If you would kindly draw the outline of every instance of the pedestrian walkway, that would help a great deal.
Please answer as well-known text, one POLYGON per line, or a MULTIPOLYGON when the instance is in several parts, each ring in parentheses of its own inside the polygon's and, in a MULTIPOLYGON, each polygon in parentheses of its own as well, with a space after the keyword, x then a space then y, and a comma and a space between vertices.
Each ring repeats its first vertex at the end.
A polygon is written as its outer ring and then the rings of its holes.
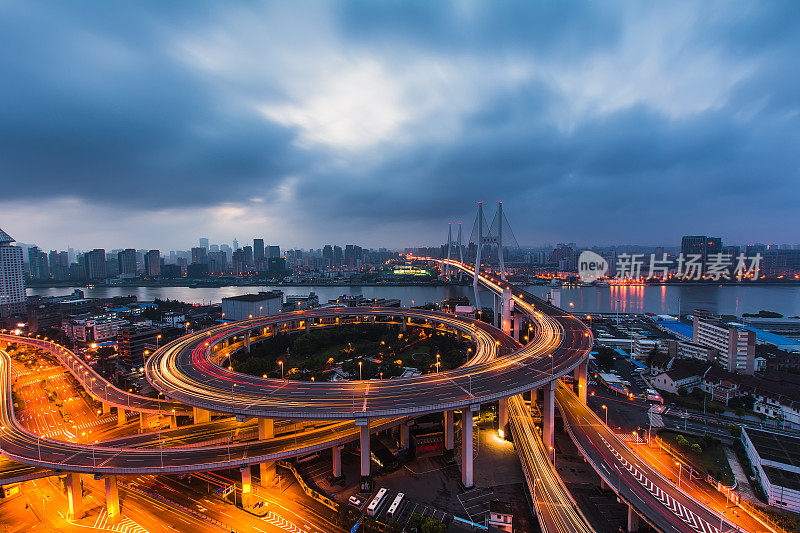
POLYGON ((739 495, 742 498, 752 502, 759 502, 750 483, 749 479, 735 453, 729 446, 724 446, 723 449, 737 483, 737 487, 736 491, 739 495))

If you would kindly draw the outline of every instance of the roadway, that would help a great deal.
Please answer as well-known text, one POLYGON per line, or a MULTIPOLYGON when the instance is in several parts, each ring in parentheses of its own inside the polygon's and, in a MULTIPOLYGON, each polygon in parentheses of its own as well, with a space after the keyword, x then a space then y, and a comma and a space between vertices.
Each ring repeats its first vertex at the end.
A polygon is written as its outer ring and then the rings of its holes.
POLYGON ((89 363, 70 350, 51 341, 18 335, 6 334, 0 334, 0 342, 23 344, 45 350, 56 358, 84 387, 90 394, 100 401, 109 405, 131 411, 150 413, 174 413, 178 415, 187 415, 192 413, 191 408, 184 404, 134 394, 117 388, 96 371, 89 363))
POLYGON ((584 404, 562 383, 556 391, 556 401, 564 419, 565 426, 578 447, 593 467, 611 488, 658 529, 670 532, 719 533, 722 524, 722 531, 736 531, 735 527, 726 520, 721 521, 721 516, 681 490, 665 478, 639 457, 584 404))
POLYGON ((536 388, 572 370, 585 360, 592 343, 588 329, 577 319, 538 300, 535 312, 532 301, 527 304, 537 325, 535 337, 519 351, 486 362, 443 372, 402 379, 337 382, 302 382, 243 375, 221 367, 213 361, 213 347, 226 339, 256 329, 275 327, 288 322, 300 322, 312 319, 359 316, 396 317, 434 321, 472 336, 478 350, 489 351, 506 336, 491 326, 476 320, 465 320, 448 314, 408 309, 374 308, 331 308, 263 317, 221 326, 186 336, 159 349, 147 362, 145 369, 147 379, 167 397, 214 412, 234 414, 242 417, 306 419, 371 419, 389 416, 410 416, 462 408, 495 401, 536 388))

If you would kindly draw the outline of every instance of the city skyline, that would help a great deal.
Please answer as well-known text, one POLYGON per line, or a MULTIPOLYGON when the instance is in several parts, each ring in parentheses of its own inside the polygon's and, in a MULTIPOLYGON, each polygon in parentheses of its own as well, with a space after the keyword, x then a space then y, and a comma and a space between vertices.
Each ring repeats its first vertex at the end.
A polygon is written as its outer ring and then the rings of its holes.
POLYGON ((796 3, 744 3, 735 12, 716 4, 683 3, 658 6, 624 3, 595 7, 575 4, 562 9, 530 4, 308 4, 301 9, 271 3, 243 6, 137 4, 124 8, 7 2, 0 9, 5 42, 0 64, 10 74, 0 93, 9 106, 0 119, 3 130, 15 133, 0 140, 0 170, 4 174, 3 227, 23 242, 37 242, 44 248, 114 246, 179 248, 201 233, 218 242, 249 234, 302 249, 336 241, 397 248, 441 242, 446 222, 467 221, 476 200, 504 200, 521 244, 552 242, 668 244, 689 233, 722 234, 731 242, 794 242, 798 222, 796 72, 793 61, 799 47, 796 3))

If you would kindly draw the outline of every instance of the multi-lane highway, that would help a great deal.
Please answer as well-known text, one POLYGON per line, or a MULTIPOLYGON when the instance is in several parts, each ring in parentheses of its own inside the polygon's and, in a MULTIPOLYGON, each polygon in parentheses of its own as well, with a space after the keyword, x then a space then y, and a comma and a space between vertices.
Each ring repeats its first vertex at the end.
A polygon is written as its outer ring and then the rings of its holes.
POLYGON ((662 531, 705 533, 718 533, 722 524, 722 531, 737 531, 734 526, 703 504, 682 491, 643 461, 624 443, 584 404, 562 384, 556 392, 556 399, 569 432, 581 451, 605 482, 649 521, 662 531))
POLYGON ((92 368, 89 363, 70 350, 51 341, 30 337, 8 334, 0 334, 0 342, 24 344, 45 350, 58 359, 61 363, 84 387, 91 394, 100 401, 109 405, 131 411, 150 413, 173 413, 179 415, 191 414, 191 407, 181 403, 138 395, 117 388, 92 368))
POLYGON ((213 347, 225 339, 249 331, 272 327, 288 322, 348 316, 400 317, 438 322, 471 336, 479 350, 489 350, 498 343, 497 330, 479 321, 461 319, 448 314, 406 309, 369 308, 333 308, 247 320, 186 336, 161 348, 148 360, 145 369, 148 380, 168 397, 211 411, 259 418, 368 419, 390 416, 406 416, 451 410, 494 401, 538 387, 570 371, 586 359, 592 340, 587 328, 577 319, 542 302, 541 310, 531 311, 537 321, 536 335, 528 344, 514 353, 490 361, 444 372, 403 379, 336 382, 301 382, 243 375, 221 367, 213 361, 213 347))

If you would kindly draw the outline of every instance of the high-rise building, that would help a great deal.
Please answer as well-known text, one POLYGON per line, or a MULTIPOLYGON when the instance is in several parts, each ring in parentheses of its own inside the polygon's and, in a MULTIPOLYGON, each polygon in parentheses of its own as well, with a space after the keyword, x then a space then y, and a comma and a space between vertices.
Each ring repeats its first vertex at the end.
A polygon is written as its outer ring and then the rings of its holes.
POLYGON ((276 258, 281 257, 281 254, 280 247, 278 246, 271 245, 267 247, 266 252, 266 258, 276 258))
POLYGON ((84 263, 86 279, 89 280, 102 280, 107 277, 106 270, 106 257, 105 250, 98 248, 84 254, 84 263))
POLYGON ((223 251, 209 252, 209 274, 214 275, 219 275, 224 274, 227 266, 227 254, 223 251))
POLYGON ((244 263, 247 266, 252 266, 253 264, 253 248, 248 245, 243 247, 244 263))
POLYGON ((24 258, 22 248, 10 245, 15 240, 0 228, 0 318, 5 318, 25 312, 24 258))
POLYGON ((693 342, 705 346, 713 348, 718 352, 717 361, 729 372, 753 375, 754 371, 755 343, 755 333, 740 326, 727 324, 722 321, 708 317, 698 310, 693 314, 693 342))
POLYGON ((264 240, 262 239, 254 239, 253 244, 253 258, 255 262, 262 261, 265 257, 265 253, 264 240))
POLYGON ((160 255, 160 251, 156 249, 148 251, 145 255, 144 259, 145 263, 145 275, 151 277, 159 277, 161 273, 160 272, 161 260, 160 255))
POLYGON ((199 241, 199 246, 207 251, 209 250, 209 242, 208 238, 200 238, 199 241))
POLYGON ((50 276, 49 277, 48 256, 36 246, 33 246, 28 249, 29 267, 29 275, 32 280, 48 280, 50 276))
POLYGON ((239 249, 239 244, 237 239, 235 237, 233 240, 233 246, 232 250, 234 251, 239 249))
POLYGON ((118 263, 118 271, 121 278, 135 278, 137 273, 136 266, 136 249, 125 249, 117 253, 118 263))
POLYGON ((333 264, 336 266, 341 266, 343 261, 343 252, 341 247, 339 246, 334 246, 333 251, 333 264))
POLYGON ((119 269, 118 258, 116 253, 106 253, 106 277, 115 277, 119 275, 119 269))
POLYGON ((58 281, 66 281, 68 278, 68 271, 69 265, 68 256, 68 252, 64 251, 59 252, 55 250, 50 250, 49 257, 50 275, 53 280, 58 281))
POLYGON ((327 266, 333 266, 333 247, 330 245, 324 245, 322 252, 323 259, 327 262, 327 266))
POLYGON ((193 247, 191 250, 191 264, 208 264, 208 259, 207 252, 206 248, 200 247, 193 247))

